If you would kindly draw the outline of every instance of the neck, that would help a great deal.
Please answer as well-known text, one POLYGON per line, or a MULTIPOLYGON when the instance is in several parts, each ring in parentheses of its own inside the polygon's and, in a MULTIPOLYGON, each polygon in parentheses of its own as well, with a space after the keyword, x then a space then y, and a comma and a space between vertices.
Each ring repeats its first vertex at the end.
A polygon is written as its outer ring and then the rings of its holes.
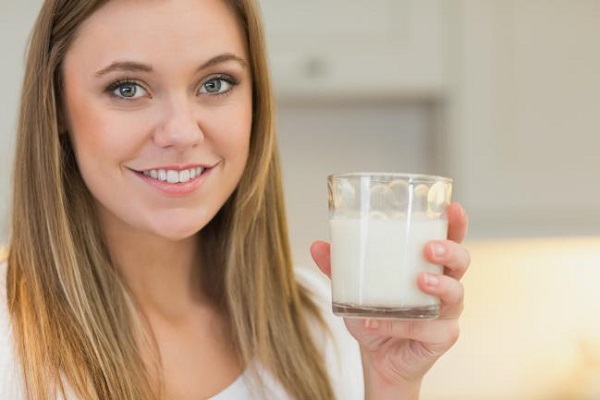
POLYGON ((170 319, 176 319, 185 315, 190 308, 206 302, 202 292, 199 247, 197 243, 197 235, 180 240, 175 241, 120 227, 116 229, 105 229, 104 232, 111 259, 140 307, 147 315, 157 315, 170 319))

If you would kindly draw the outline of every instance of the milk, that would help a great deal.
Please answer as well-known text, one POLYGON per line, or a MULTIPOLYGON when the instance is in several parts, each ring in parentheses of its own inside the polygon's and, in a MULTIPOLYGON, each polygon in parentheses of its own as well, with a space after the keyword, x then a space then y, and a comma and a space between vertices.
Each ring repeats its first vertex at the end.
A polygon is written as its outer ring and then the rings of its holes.
POLYGON ((396 309, 435 306, 440 303, 438 299, 423 292, 417 287, 417 278, 420 272, 442 273, 442 267, 427 262, 423 255, 425 244, 430 240, 447 239, 447 219, 428 219, 424 216, 409 219, 403 218, 380 219, 356 218, 335 218, 330 220, 332 275, 332 294, 334 303, 352 307, 376 307, 396 309))

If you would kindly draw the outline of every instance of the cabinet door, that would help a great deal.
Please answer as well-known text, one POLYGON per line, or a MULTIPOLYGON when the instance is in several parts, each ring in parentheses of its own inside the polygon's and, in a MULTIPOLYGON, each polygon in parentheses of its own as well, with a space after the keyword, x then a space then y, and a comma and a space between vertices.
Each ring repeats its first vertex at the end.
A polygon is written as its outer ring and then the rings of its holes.
POLYGON ((598 155, 600 144, 600 0, 486 0, 462 0, 457 20, 455 59, 457 78, 450 106, 454 119, 451 149, 457 193, 471 211, 474 232, 485 236, 503 234, 562 235, 600 233, 600 159, 598 155))
POLYGON ((329 98, 345 98, 349 95, 370 97, 439 95, 443 86, 442 45, 442 33, 443 13, 441 0, 260 0, 265 22, 272 69, 276 90, 282 98, 303 98, 319 96, 329 98))
POLYGON ((43 0, 23 0, 19 1, 0 1, 0 54, 2 54, 2 60, 0 64, 0 195, 0 249, 8 238, 8 215, 11 198, 11 189, 10 185, 15 136, 19 97, 24 67, 24 58, 27 41, 37 13, 42 4, 43 0))

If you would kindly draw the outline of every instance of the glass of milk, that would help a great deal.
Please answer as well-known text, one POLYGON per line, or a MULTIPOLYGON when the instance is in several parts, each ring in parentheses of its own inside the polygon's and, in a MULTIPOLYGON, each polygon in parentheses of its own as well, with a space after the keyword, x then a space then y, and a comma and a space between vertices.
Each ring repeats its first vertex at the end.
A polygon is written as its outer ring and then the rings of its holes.
POLYGON ((439 316, 439 298, 423 293, 417 286, 418 275, 422 272, 443 274, 443 267, 426 262, 424 255, 425 244, 429 241, 446 239, 448 227, 446 209, 451 200, 452 180, 444 177, 415 174, 387 173, 346 173, 330 175, 328 181, 332 273, 331 278, 334 313, 341 316, 354 317, 420 319, 435 318, 439 316))

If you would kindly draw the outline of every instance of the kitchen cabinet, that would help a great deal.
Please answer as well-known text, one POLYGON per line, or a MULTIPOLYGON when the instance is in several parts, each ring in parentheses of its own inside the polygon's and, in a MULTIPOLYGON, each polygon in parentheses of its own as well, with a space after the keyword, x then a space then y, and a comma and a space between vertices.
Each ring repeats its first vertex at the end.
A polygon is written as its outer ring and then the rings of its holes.
POLYGON ((18 106, 18 102, 24 67, 24 58, 27 40, 37 13, 44 0, 22 0, 17 2, 7 1, 0 1, 0 52, 2 56, 0 80, 0 129, 0 249, 8 238, 8 215, 11 198, 11 189, 10 185, 18 106))
POLYGON ((318 98, 339 100, 356 99, 423 97, 439 97, 444 89, 444 61, 443 50, 444 2, 440 0, 302 0, 260 0, 266 27, 266 33, 275 88, 280 100, 302 100, 318 98))
POLYGON ((456 178, 455 193, 466 205, 470 212, 474 236, 494 236, 506 234, 541 235, 562 235, 600 234, 600 156, 600 49, 600 1, 594 0, 463 0, 458 2, 452 18, 452 44, 448 105, 449 127, 448 153, 450 173, 456 178))

